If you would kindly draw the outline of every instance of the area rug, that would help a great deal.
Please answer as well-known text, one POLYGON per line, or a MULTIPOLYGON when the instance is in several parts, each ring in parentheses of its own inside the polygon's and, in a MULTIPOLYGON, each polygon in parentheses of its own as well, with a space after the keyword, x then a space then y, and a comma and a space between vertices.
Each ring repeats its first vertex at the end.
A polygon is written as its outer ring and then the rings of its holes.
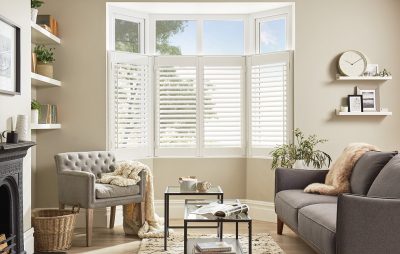
MULTIPOLYGON (((168 238, 168 250, 164 252, 164 238, 148 238, 142 240, 138 254, 153 254, 157 253, 170 254, 183 254, 183 234, 179 233, 175 233, 168 238)), ((252 241, 252 254, 284 254, 284 252, 268 233, 262 233, 260 234, 254 234, 252 241)), ((247 254, 248 248, 248 239, 246 235, 242 235, 240 239, 243 251, 247 254)), ((188 238, 215 238, 217 235, 207 234, 190 234, 188 238)), ((229 238, 234 238, 234 235, 225 234, 224 237, 229 238)))

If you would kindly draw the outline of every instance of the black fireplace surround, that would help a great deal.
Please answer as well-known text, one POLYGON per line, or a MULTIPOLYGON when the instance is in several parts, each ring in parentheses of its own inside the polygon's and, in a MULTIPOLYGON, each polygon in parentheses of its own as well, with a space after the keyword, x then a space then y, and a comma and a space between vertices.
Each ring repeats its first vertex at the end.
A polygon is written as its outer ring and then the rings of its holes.
POLYGON ((12 144, 0 143, 0 234, 6 234, 6 240, 0 241, 0 245, 7 242, 8 247, 0 251, 0 254, 7 253, 7 252, 20 254, 25 253, 24 249, 23 220, 23 194, 22 187, 23 159, 27 153, 27 150, 36 143, 31 142, 21 142, 17 144, 12 144))

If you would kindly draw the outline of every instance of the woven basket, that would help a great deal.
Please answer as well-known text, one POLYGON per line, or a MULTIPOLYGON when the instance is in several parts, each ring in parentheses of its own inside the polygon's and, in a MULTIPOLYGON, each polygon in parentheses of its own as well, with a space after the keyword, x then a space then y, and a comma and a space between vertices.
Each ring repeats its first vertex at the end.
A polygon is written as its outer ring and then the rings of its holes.
POLYGON ((40 210, 33 212, 32 217, 32 222, 34 229, 34 235, 35 239, 34 243, 35 247, 35 252, 46 252, 63 251, 67 250, 71 248, 73 234, 76 221, 76 216, 79 211, 79 207, 77 211, 71 210, 58 210, 50 209, 40 210))

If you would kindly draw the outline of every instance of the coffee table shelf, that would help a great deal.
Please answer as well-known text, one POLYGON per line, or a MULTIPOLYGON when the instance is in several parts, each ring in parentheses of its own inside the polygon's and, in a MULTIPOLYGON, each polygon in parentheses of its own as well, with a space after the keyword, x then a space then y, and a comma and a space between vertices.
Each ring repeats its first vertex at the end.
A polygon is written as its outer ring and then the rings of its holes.
MULTIPOLYGON (((218 239, 220 238, 188 238, 187 241, 187 253, 192 254, 196 243, 205 242, 217 242, 222 240, 218 239)), ((222 241, 232 245, 236 251, 236 254, 244 254, 243 250, 240 243, 238 239, 228 238, 224 238, 222 241)))

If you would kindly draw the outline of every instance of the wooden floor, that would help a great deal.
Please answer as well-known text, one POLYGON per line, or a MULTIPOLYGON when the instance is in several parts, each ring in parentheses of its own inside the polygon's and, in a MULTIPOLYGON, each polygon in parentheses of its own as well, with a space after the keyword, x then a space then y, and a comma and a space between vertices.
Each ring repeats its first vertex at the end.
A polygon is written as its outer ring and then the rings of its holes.
MULTIPOLYGON (((126 236, 124 235, 122 227, 117 227, 113 229, 100 228, 94 229, 93 242, 93 247, 85 247, 85 235, 83 229, 77 229, 75 235, 72 249, 68 253, 106 254, 123 254, 127 253, 132 254, 137 254, 140 245, 140 241, 138 238, 126 236)), ((287 254, 315 254, 315 252, 311 249, 298 237, 288 228, 284 226, 284 232, 282 236, 276 235, 276 224, 267 222, 255 221, 253 224, 253 234, 266 232, 271 234, 274 239, 285 252, 287 254)), ((224 233, 234 233, 234 227, 228 224, 224 226, 224 233)), ((194 229, 199 233, 215 233, 215 230, 209 229, 194 229)), ((175 223, 179 223, 179 221, 172 221, 171 224, 175 223)), ((246 232, 246 230, 243 226, 242 232, 246 232)))

